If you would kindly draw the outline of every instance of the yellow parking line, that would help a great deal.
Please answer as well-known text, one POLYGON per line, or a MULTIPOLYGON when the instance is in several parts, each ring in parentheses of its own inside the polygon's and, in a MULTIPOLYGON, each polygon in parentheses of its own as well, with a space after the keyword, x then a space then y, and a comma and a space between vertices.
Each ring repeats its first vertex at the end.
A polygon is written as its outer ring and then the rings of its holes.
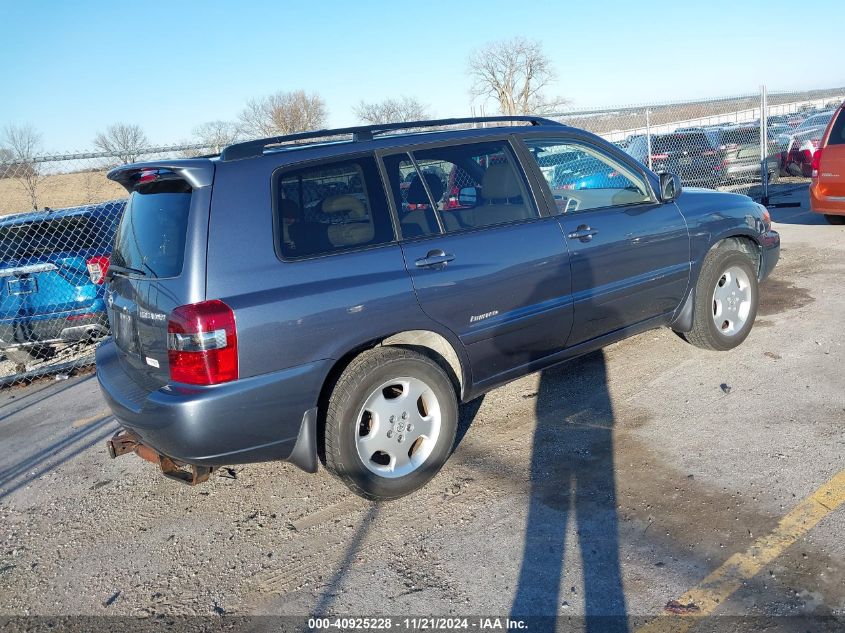
POLYGON ((734 554, 697 586, 687 592, 676 601, 682 605, 696 605, 689 613, 682 615, 660 616, 638 629, 637 633, 685 632, 698 623, 700 617, 712 614, 716 608, 740 588, 743 582, 753 577, 820 522, 825 517, 845 502, 845 469, 835 475, 782 518, 773 532, 756 540, 745 552, 734 554))
POLYGON ((72 423, 72 428, 78 428, 96 422, 110 415, 111 411, 105 410, 93 416, 77 420, 72 423))

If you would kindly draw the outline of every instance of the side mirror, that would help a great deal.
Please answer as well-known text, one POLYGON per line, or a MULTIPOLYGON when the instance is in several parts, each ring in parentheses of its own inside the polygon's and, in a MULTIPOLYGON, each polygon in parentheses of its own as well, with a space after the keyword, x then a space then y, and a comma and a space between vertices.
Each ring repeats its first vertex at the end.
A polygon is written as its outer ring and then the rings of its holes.
POLYGON ((467 187, 459 189, 458 201, 461 206, 475 207, 477 203, 477 191, 475 187, 467 187))
POLYGON ((666 172, 661 172, 659 175, 659 192, 660 200, 665 203, 671 202, 677 199, 681 195, 682 187, 680 176, 666 172))

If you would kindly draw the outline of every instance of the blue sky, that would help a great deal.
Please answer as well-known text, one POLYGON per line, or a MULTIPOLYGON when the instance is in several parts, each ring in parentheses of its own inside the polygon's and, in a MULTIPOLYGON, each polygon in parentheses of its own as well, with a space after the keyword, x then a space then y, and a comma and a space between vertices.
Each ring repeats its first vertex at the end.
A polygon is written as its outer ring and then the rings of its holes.
POLYGON ((550 92, 569 98, 574 108, 752 93, 764 82, 770 91, 845 86, 841 33, 845 10, 841 0, 787 1, 626 2, 460 1, 443 2, 293 1, 76 2, 0 0, 0 57, 3 61, 0 125, 30 123, 43 133, 45 150, 87 150, 95 133, 113 122, 139 123, 154 143, 172 143, 188 138, 193 126, 213 119, 234 119, 248 99, 281 90, 319 91, 327 103, 331 125, 355 124, 352 108, 362 99, 372 101, 407 94, 427 103, 436 116, 467 115, 470 104, 466 66, 467 55, 488 41, 519 36, 541 41, 559 76, 550 92))

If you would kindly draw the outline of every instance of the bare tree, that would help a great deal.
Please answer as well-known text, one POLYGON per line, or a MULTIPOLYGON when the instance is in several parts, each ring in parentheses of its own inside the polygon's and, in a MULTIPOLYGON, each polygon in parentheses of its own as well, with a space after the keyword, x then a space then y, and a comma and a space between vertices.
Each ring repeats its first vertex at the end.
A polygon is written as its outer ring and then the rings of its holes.
POLYGON ((30 199, 33 209, 37 210, 38 196, 38 190, 42 179, 40 163, 36 163, 34 159, 41 149, 41 134, 29 125, 20 126, 10 125, 5 128, 3 140, 3 156, 10 160, 10 165, 4 171, 22 185, 30 199))
POLYGON ((139 125, 119 123, 109 126, 105 132, 98 133, 92 143, 102 151, 112 154, 124 164, 136 162, 144 152, 142 151, 150 145, 145 133, 139 125))
POLYGON ((240 132, 237 125, 233 122, 218 120, 204 123, 194 128, 193 133, 196 142, 200 143, 219 152, 225 147, 239 141, 240 139, 240 132))
POLYGON ((325 126, 327 118, 327 112, 324 100, 316 93, 310 94, 300 90, 289 92, 279 92, 263 98, 250 100, 240 115, 240 130, 245 137, 266 137, 319 129, 325 126))
POLYGON ((468 72, 472 81, 471 94, 476 98, 496 100, 502 114, 511 115, 549 113, 566 104, 565 98, 548 98, 543 92, 554 82, 555 74, 550 59, 545 55, 539 42, 518 38, 492 42, 469 56, 468 72))
POLYGON ((367 103, 362 101, 352 109, 360 121, 373 125, 386 123, 415 121, 431 118, 428 107, 413 97, 405 96, 397 99, 390 98, 380 102, 367 103))

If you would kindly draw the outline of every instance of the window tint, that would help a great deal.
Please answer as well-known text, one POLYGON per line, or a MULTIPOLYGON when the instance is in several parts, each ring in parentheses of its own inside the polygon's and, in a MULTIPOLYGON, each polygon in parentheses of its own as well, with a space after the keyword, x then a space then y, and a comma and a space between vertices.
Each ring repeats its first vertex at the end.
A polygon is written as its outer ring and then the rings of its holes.
POLYGON ((392 242, 393 232, 378 172, 373 157, 365 157, 357 159, 330 163, 281 173, 276 180, 279 235, 282 255, 286 258, 299 258, 392 242))
POLYGON ((838 110, 837 118, 831 128, 831 132, 828 141, 828 145, 838 145, 845 144, 845 108, 838 110))
POLYGON ((439 232, 438 220, 447 233, 538 217, 537 212, 531 201, 514 157, 504 141, 461 145, 412 152, 417 168, 405 157, 389 157, 385 163, 394 192, 404 237, 412 237, 439 232), (410 176, 404 174, 405 169, 414 170, 410 176))
POLYGON ((594 148, 581 144, 558 141, 526 140, 527 144, 551 190, 558 213, 571 213, 606 207, 643 203, 651 201, 649 190, 641 177, 594 148))
POLYGON ((189 186, 181 180, 169 181, 157 187, 142 187, 131 194, 117 232, 112 260, 116 265, 143 270, 148 277, 164 278, 178 276, 182 270, 191 194, 189 186))

